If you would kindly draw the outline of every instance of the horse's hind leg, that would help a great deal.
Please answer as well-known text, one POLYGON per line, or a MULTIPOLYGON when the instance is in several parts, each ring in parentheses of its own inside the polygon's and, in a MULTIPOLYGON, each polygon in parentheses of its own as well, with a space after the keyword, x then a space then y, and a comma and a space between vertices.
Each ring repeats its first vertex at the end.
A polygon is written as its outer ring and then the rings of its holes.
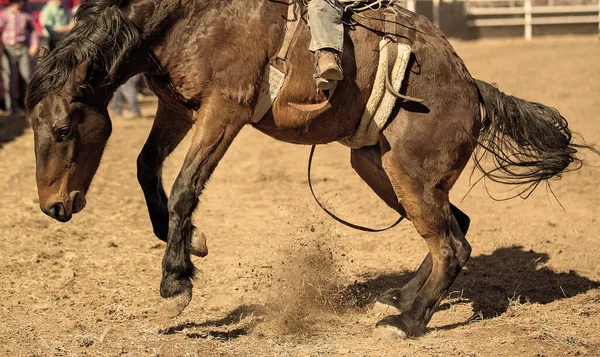
POLYGON ((220 93, 203 100, 203 104, 197 116, 196 126, 192 143, 176 180, 172 188, 168 203, 169 215, 169 223, 168 240, 162 263, 162 278, 160 288, 160 293, 163 298, 167 298, 166 311, 170 316, 178 316, 192 299, 192 280, 195 270, 190 258, 190 241, 193 230, 191 219, 205 185, 225 152, 242 127, 251 120, 251 109, 221 98, 220 93))
MULTIPOLYGON (((401 312, 407 310, 411 306, 414 299, 419 291, 430 275, 433 264, 431 253, 428 253, 426 257, 421 264, 412 279, 406 284, 400 288, 393 288, 386 291, 377 297, 377 302, 386 305, 394 307, 401 312)), ((460 266, 464 266, 470 254, 470 246, 464 237, 468 230, 470 223, 470 218, 451 203, 451 209, 453 217, 461 234, 452 235, 452 239, 455 240, 455 243, 464 246, 464 258, 460 258, 465 262, 460 266)))
MULTIPOLYGON (((372 146, 352 150, 351 157, 352 166, 362 179, 392 208, 402 215, 406 217, 406 212, 399 200, 387 175, 382 166, 381 159, 381 151, 379 146, 372 146)), ((404 311, 410 308, 415 297, 429 276, 433 263, 430 252, 421 264, 417 271, 410 281, 400 288, 392 288, 383 293, 377 298, 377 302, 393 307, 400 311, 404 311)), ((453 214, 456 218, 463 235, 466 235, 470 221, 469 217, 452 204, 451 209, 453 214)))
MULTIPOLYGON (((398 198, 416 229, 427 243, 431 257, 430 269, 425 266, 422 271, 430 270, 429 276, 419 290, 409 307, 399 315, 388 316, 379 322, 376 326, 387 328, 402 337, 419 335, 423 333, 437 306, 470 256, 470 248, 453 213, 449 202, 448 193, 468 160, 473 148, 472 137, 463 130, 476 122, 476 115, 461 115, 466 121, 459 123, 450 119, 445 120, 441 117, 428 117, 429 124, 425 127, 421 121, 404 118, 392 122, 384 132, 385 137, 382 141, 382 165, 398 198)), ((463 222, 463 229, 467 225, 463 222)))

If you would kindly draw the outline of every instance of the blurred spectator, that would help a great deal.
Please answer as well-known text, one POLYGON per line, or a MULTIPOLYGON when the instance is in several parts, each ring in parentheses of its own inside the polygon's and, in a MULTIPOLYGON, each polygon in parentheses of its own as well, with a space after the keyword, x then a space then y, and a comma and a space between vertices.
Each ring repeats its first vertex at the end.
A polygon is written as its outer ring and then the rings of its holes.
POLYGON ((31 69, 31 58, 37 54, 39 48, 38 37, 34 27, 33 17, 23 10, 27 0, 10 0, 9 5, 0 15, 0 30, 2 34, 1 38, 4 49, 2 60, 2 73, 5 90, 5 105, 7 111, 14 112, 20 109, 19 101, 24 98, 24 89, 29 82, 31 69))
POLYGON ((63 6, 62 0, 48 0, 42 9, 39 16, 40 23, 44 29, 44 34, 49 40, 49 47, 52 51, 62 39, 63 39, 67 32, 71 30, 74 24, 69 18, 69 13, 63 6))
POLYGON ((111 111, 113 115, 119 116, 123 116, 123 100, 126 99, 129 109, 129 114, 124 117, 133 118, 137 118, 141 117, 141 113, 138 102, 137 97, 139 89, 139 83, 141 79, 141 75, 138 74, 132 77, 115 92, 112 102, 111 111))

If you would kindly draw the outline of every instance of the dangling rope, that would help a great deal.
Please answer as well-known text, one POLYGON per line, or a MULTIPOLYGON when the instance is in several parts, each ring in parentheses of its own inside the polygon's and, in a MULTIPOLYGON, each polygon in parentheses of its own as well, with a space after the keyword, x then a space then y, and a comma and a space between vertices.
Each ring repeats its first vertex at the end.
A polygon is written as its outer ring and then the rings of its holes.
POLYGON ((403 221, 405 217, 401 216, 397 221, 390 226, 386 228, 378 229, 374 229, 354 224, 351 223, 338 217, 323 206, 316 196, 313 189, 311 177, 311 168, 316 145, 313 145, 310 152, 308 164, 308 182, 311 193, 313 197, 319 206, 331 217, 337 221, 351 228, 367 232, 382 232, 393 228, 403 221))

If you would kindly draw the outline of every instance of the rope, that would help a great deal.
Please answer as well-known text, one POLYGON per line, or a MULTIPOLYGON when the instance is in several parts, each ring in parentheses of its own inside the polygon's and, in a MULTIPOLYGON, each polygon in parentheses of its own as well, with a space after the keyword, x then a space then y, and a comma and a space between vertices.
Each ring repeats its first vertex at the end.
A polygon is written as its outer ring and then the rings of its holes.
POLYGON ((382 232, 393 228, 399 224, 405 217, 401 216, 397 221, 390 226, 386 228, 378 229, 374 229, 353 224, 349 222, 338 217, 323 206, 316 196, 313 189, 311 177, 311 168, 315 150, 316 146, 317 145, 313 145, 310 152, 308 164, 308 182, 311 193, 313 197, 317 203, 320 207, 324 211, 331 217, 337 221, 351 228, 367 232, 382 232))
POLYGON ((392 1, 388 0, 367 0, 369 1, 361 0, 338 0, 340 4, 344 7, 344 11, 350 10, 356 13, 368 10, 376 11, 382 9, 380 8, 386 7, 390 5, 392 1))

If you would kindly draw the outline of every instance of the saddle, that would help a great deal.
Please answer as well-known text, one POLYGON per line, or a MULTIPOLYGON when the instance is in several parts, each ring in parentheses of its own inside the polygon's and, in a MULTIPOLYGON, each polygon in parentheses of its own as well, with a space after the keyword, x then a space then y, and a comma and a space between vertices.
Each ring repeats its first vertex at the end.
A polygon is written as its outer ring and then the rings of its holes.
MULTIPOLYGON (((356 132, 350 137, 339 141, 344 145, 354 148, 376 144, 381 130, 385 126, 398 99, 409 101, 424 102, 419 99, 410 97, 399 93, 411 53, 410 46, 399 42, 395 36, 400 16, 404 16, 400 9, 394 1, 379 0, 337 0, 345 7, 345 11, 357 12, 383 9, 385 17, 385 34, 379 44, 380 54, 378 69, 372 92, 356 132)), ((287 23, 284 38, 280 49, 270 62, 265 71, 261 84, 259 98, 254 112, 253 123, 258 123, 271 107, 283 85, 286 76, 288 72, 287 56, 290 48, 295 44, 303 9, 305 5, 303 0, 292 0, 288 5, 287 23)), ((327 99, 321 103, 313 104, 307 104, 287 103, 292 107, 304 112, 322 110, 329 106, 336 87, 327 92, 327 99)))

